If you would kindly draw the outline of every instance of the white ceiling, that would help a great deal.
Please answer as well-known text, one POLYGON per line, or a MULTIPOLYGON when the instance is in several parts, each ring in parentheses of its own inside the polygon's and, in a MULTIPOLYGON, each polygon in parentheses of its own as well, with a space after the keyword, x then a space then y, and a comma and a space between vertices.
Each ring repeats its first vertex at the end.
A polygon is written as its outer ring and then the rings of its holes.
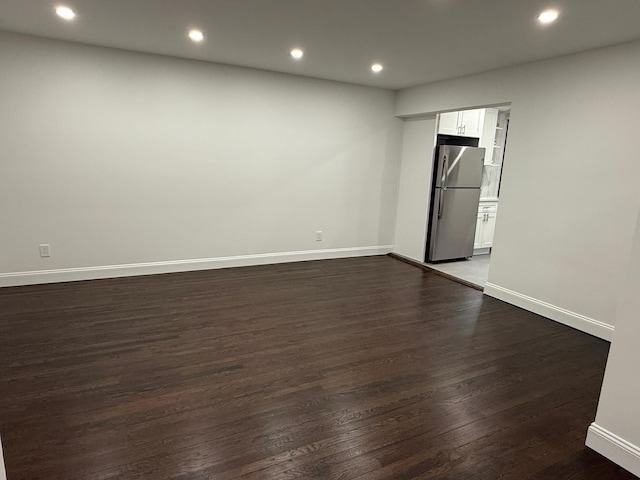
POLYGON ((216 62, 395 89, 581 51, 640 38, 640 0, 60 0, 79 14, 73 22, 66 22, 53 15, 54 2, 47 0, 0 0, 0 29, 86 43, 216 62), (547 7, 557 7, 562 14, 555 24, 542 27, 535 18, 547 7), (205 43, 196 46, 186 38, 186 30, 194 27, 202 29, 206 35, 205 43), (305 49, 305 58, 297 63, 287 55, 293 45, 305 49), (376 76, 368 69, 375 60, 383 63, 386 69, 376 76))

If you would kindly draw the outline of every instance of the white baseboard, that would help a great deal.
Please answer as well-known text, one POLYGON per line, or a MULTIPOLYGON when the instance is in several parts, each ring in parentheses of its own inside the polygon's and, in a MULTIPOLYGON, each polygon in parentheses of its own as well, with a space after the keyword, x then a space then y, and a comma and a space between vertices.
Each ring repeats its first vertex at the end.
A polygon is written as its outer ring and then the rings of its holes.
POLYGON ((488 282, 483 289, 485 294, 558 322, 608 341, 611 341, 614 329, 613 326, 589 317, 562 308, 499 286, 488 282))
POLYGON ((379 255, 386 255, 392 251, 393 245, 375 246, 287 252, 211 258, 114 265, 71 268, 48 270, 4 273, 0 273, 0 287, 4 287, 86 280, 133 276, 214 269, 305 261, 379 255))
POLYGON ((640 448, 598 425, 594 421, 588 429, 586 443, 587 446, 624 468, 635 475, 640 477, 640 448))

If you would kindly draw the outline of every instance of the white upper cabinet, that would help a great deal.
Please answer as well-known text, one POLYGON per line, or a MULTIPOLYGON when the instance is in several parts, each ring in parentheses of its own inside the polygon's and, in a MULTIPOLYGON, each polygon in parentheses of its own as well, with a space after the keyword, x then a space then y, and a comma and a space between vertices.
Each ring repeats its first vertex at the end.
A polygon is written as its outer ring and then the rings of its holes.
POLYGON ((439 114, 438 133, 443 134, 461 136, 480 138, 482 135, 484 120, 484 109, 477 109, 473 110, 468 110, 457 112, 451 112, 439 114))
POLYGON ((474 110, 468 110, 459 112, 459 122, 462 128, 462 136, 481 138, 484 121, 484 109, 476 109, 474 110))
POLYGON ((443 113, 439 115, 439 126, 438 133, 442 134, 453 135, 461 135, 460 131, 459 116, 459 112, 449 112, 447 113, 443 113))

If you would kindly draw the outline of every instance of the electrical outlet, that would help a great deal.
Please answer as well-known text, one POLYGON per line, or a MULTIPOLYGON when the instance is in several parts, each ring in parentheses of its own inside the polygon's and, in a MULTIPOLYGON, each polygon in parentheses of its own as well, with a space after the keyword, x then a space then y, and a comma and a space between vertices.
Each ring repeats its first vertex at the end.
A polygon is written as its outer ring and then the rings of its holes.
POLYGON ((318 241, 318 242, 323 240, 323 232, 321 231, 316 231, 316 241, 318 241))
POLYGON ((50 245, 48 244, 40 244, 39 247, 40 257, 49 257, 51 256, 51 252, 50 245))

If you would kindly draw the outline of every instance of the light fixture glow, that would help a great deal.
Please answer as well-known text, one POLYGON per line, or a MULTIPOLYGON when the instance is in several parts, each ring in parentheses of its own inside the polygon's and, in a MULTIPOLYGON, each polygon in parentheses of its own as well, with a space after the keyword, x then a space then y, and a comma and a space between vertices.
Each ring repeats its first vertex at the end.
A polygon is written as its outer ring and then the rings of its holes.
POLYGON ((384 67, 383 66, 383 65, 379 63, 375 63, 371 65, 371 69, 374 73, 378 73, 382 71, 384 67))
POLYGON ((188 37, 194 42, 199 43, 203 41, 204 39, 204 35, 202 31, 195 29, 188 31, 188 37))
POLYGON ((538 17, 539 22, 543 24, 549 24, 558 19, 559 13, 558 11, 553 9, 549 9, 541 13, 538 17))
POLYGON ((297 60, 301 59, 304 55, 304 53, 302 49, 298 48, 295 48, 290 51, 290 53, 291 57, 297 60))
POLYGON ((58 16, 66 20, 71 20, 75 18, 76 14, 71 8, 66 6, 60 5, 55 8, 55 11, 58 16))

